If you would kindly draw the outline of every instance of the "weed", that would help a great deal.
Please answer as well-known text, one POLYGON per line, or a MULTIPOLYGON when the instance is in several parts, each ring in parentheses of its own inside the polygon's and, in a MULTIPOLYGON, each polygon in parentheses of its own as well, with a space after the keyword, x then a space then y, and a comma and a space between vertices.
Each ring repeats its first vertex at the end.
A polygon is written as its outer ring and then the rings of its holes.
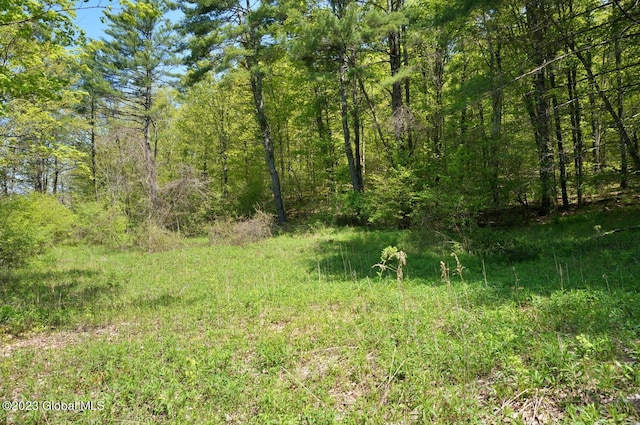
POLYGON ((379 269, 378 276, 380 277, 388 270, 395 271, 396 273, 398 283, 402 283, 404 278, 403 267, 406 266, 406 260, 407 256, 405 252, 394 246, 387 246, 382 252, 380 258, 380 262, 371 267, 379 269), (391 262, 394 264, 389 264, 391 262))

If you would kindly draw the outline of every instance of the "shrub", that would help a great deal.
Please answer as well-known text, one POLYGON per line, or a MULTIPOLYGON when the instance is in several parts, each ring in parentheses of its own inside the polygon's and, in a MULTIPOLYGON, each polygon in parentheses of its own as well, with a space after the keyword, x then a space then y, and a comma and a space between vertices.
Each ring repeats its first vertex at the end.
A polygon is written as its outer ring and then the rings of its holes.
POLYGON ((65 207, 53 196, 33 193, 29 195, 10 197, 0 201, 0 268, 9 268, 23 265, 28 259, 43 252, 52 244, 66 240, 71 236, 75 220, 74 214, 65 207))
POLYGON ((209 229, 209 240, 211 244, 224 243, 228 243, 234 245, 241 245, 254 242, 271 237, 272 233, 273 217, 270 215, 261 211, 256 211, 253 217, 248 219, 239 221, 223 220, 216 221, 209 229))
POLYGON ((86 202, 76 205, 74 209, 77 216, 78 225, 75 230, 75 235, 77 239, 89 244, 102 245, 121 248, 126 245, 128 236, 126 232, 129 225, 128 218, 122 209, 117 205, 105 206, 97 202, 86 202))
POLYGON ((416 201, 419 193, 416 189, 418 182, 414 175, 408 170, 404 169, 396 170, 389 170, 386 176, 372 178, 370 189, 367 195, 368 220, 372 225, 382 228, 404 228, 408 227, 411 221, 411 214, 417 207, 416 201))
POLYGON ((133 242, 134 246, 150 253, 157 252, 167 251, 181 247, 184 243, 184 239, 180 234, 167 229, 166 228, 151 220, 150 220, 138 226, 133 233, 133 242))
POLYGON ((186 169, 182 178, 166 183, 159 191, 161 206, 158 216, 161 217, 160 221, 165 227, 188 236, 201 236, 206 223, 210 218, 223 213, 229 205, 223 196, 207 187, 206 182, 197 176, 193 170, 186 169))

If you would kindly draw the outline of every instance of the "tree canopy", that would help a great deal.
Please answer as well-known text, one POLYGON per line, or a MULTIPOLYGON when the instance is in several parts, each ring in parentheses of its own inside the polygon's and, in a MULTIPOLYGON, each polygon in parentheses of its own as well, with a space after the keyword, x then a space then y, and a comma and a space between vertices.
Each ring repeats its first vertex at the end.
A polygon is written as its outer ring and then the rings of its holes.
POLYGON ((55 193, 76 203, 89 199, 120 208, 135 223, 153 221, 168 229, 194 229, 217 217, 246 215, 257 209, 273 212, 280 222, 313 217, 334 222, 398 227, 437 222, 458 225, 487 211, 518 206, 542 213, 579 206, 620 190, 637 191, 640 160, 638 150, 640 13, 632 0, 543 2, 539 0, 467 1, 261 1, 191 0, 180 3, 181 21, 171 21, 168 14, 179 6, 162 0, 122 1, 116 11, 105 11, 106 38, 86 41, 73 25, 73 3, 65 0, 6 1, 0 14, 0 108, 2 124, 0 183, 4 196, 32 191, 55 193))

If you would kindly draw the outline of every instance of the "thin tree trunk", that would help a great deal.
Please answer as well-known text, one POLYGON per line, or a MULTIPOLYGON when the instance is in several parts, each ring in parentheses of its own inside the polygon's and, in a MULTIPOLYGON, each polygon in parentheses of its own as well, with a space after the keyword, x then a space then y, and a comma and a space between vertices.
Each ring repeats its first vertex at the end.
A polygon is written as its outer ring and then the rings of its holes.
POLYGON ((341 116, 344 140, 344 145, 352 184, 354 192, 362 192, 362 188, 360 185, 360 180, 358 177, 356 165, 351 144, 348 115, 347 77, 348 67, 347 59, 345 56, 343 64, 339 68, 340 89, 341 99, 341 116))
MULTIPOLYGON (((150 115, 153 105, 152 88, 150 84, 145 87, 144 102, 144 109, 143 148, 143 158, 146 175, 146 184, 150 201, 151 215, 155 215, 159 207, 158 195, 157 176, 154 151, 151 146, 151 139, 152 119, 150 115)), ((149 71, 147 71, 147 81, 151 81, 149 71)))
POLYGON ((584 154, 583 137, 581 125, 581 109, 577 92, 577 71, 574 64, 567 71, 569 106, 572 128, 572 136, 574 152, 575 182, 576 181, 577 202, 580 207, 583 203, 583 164, 584 154))
MULTIPOLYGON (((409 65, 409 54, 407 44, 407 31, 406 25, 402 25, 400 34, 401 40, 401 45, 403 60, 404 67, 408 69, 409 65)), ((411 126, 407 126, 407 146, 408 154, 409 158, 412 157, 415 149, 415 144, 413 138, 413 134, 411 126)), ((411 82, 409 77, 404 78, 405 97, 404 101, 406 107, 408 111, 410 111, 411 101, 410 82, 411 82)))
MULTIPOLYGON (((444 46, 442 40, 438 40, 435 52, 434 79, 436 94, 436 111, 435 111, 432 123, 433 127, 433 135, 434 151, 436 158, 440 159, 443 155, 444 109, 443 98, 444 76, 444 58, 446 45, 444 46)), ((439 38, 444 36, 439 34, 439 38)))
POLYGON ((499 163, 498 152, 501 135, 501 131, 503 103, 504 94, 503 96, 504 87, 502 63, 501 40, 497 39, 494 45, 490 46, 490 55, 493 83, 491 98, 492 102, 492 116, 490 164, 491 170, 491 177, 490 181, 492 196, 492 201, 496 207, 500 203, 498 182, 499 172, 499 163))
MULTIPOLYGON (((620 187, 624 189, 627 188, 628 181, 627 147, 626 149, 625 140, 621 135, 619 145, 621 158, 620 183, 620 187)), ((624 120, 624 90, 621 72, 619 70, 616 77, 617 87, 617 112, 620 120, 624 120)), ((615 57, 616 69, 620 70, 622 63, 622 55, 619 37, 616 37, 615 44, 615 57)))
POLYGON ((58 190, 59 174, 60 173, 58 161, 57 157, 54 156, 53 173, 52 192, 53 194, 57 194, 58 190))
MULTIPOLYGON (((566 210, 569 208, 569 202, 567 190, 566 154, 563 143, 562 130, 557 96, 554 92, 551 96, 552 105, 553 109, 553 113, 558 152, 558 163, 560 174, 561 193, 563 206, 566 210)), ((551 70, 549 75, 551 87, 552 89, 556 89, 555 76, 551 70)))
POLYGON ((363 172, 363 157, 361 153, 361 137, 360 139, 361 131, 360 116, 356 82, 354 80, 352 90, 353 120, 354 136, 355 158, 355 165, 358 182, 358 186, 360 187, 360 191, 364 191, 363 172))
POLYGON ((253 65, 250 69, 251 74, 250 78, 253 97, 256 110, 256 115, 261 133, 265 155, 269 171, 271 177, 272 189, 278 222, 283 225, 286 221, 286 215, 282 198, 280 181, 276 166, 276 163, 273 149, 272 138, 268 120, 265 112, 263 94, 263 76, 259 71, 255 70, 253 65))
POLYGON ((549 108, 546 91, 545 65, 548 53, 548 47, 545 43, 547 23, 542 0, 529 0, 526 6, 529 37, 532 43, 532 57, 537 70, 533 76, 533 83, 534 89, 530 99, 529 113, 532 120, 538 149, 539 165, 539 173, 541 185, 541 213, 546 214, 550 211, 551 205, 553 158, 550 142, 550 121, 549 108))
POLYGON ((97 166, 96 159, 97 155, 96 138, 96 100, 95 95, 92 94, 90 102, 90 132, 91 154, 91 172, 94 197, 97 201, 98 197, 97 170, 97 166))
POLYGON ((316 122, 319 138, 321 142, 320 150, 321 150, 322 165, 326 173, 324 177, 328 179, 332 186, 335 184, 335 164, 332 146, 333 146, 331 128, 328 121, 328 117, 325 121, 326 100, 325 96, 319 92, 319 88, 314 86, 314 91, 316 99, 315 104, 316 122))

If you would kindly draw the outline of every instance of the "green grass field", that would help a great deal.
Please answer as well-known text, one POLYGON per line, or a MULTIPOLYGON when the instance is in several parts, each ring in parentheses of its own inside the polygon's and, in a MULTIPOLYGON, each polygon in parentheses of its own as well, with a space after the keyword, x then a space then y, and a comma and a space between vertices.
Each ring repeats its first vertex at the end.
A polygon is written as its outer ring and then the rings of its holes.
POLYGON ((0 423, 19 424, 242 424, 585 423, 636 423, 640 418, 640 230, 607 231, 640 225, 639 208, 560 216, 544 224, 509 230, 485 229, 450 237, 434 232, 388 232, 322 228, 311 231, 292 231, 246 246, 208 245, 205 240, 190 240, 182 249, 154 254, 112 251, 97 247, 60 247, 22 269, 0 275, 0 400, 4 402, 0 423), (402 283, 393 272, 379 277, 373 267, 386 246, 397 246, 408 254, 402 283))

